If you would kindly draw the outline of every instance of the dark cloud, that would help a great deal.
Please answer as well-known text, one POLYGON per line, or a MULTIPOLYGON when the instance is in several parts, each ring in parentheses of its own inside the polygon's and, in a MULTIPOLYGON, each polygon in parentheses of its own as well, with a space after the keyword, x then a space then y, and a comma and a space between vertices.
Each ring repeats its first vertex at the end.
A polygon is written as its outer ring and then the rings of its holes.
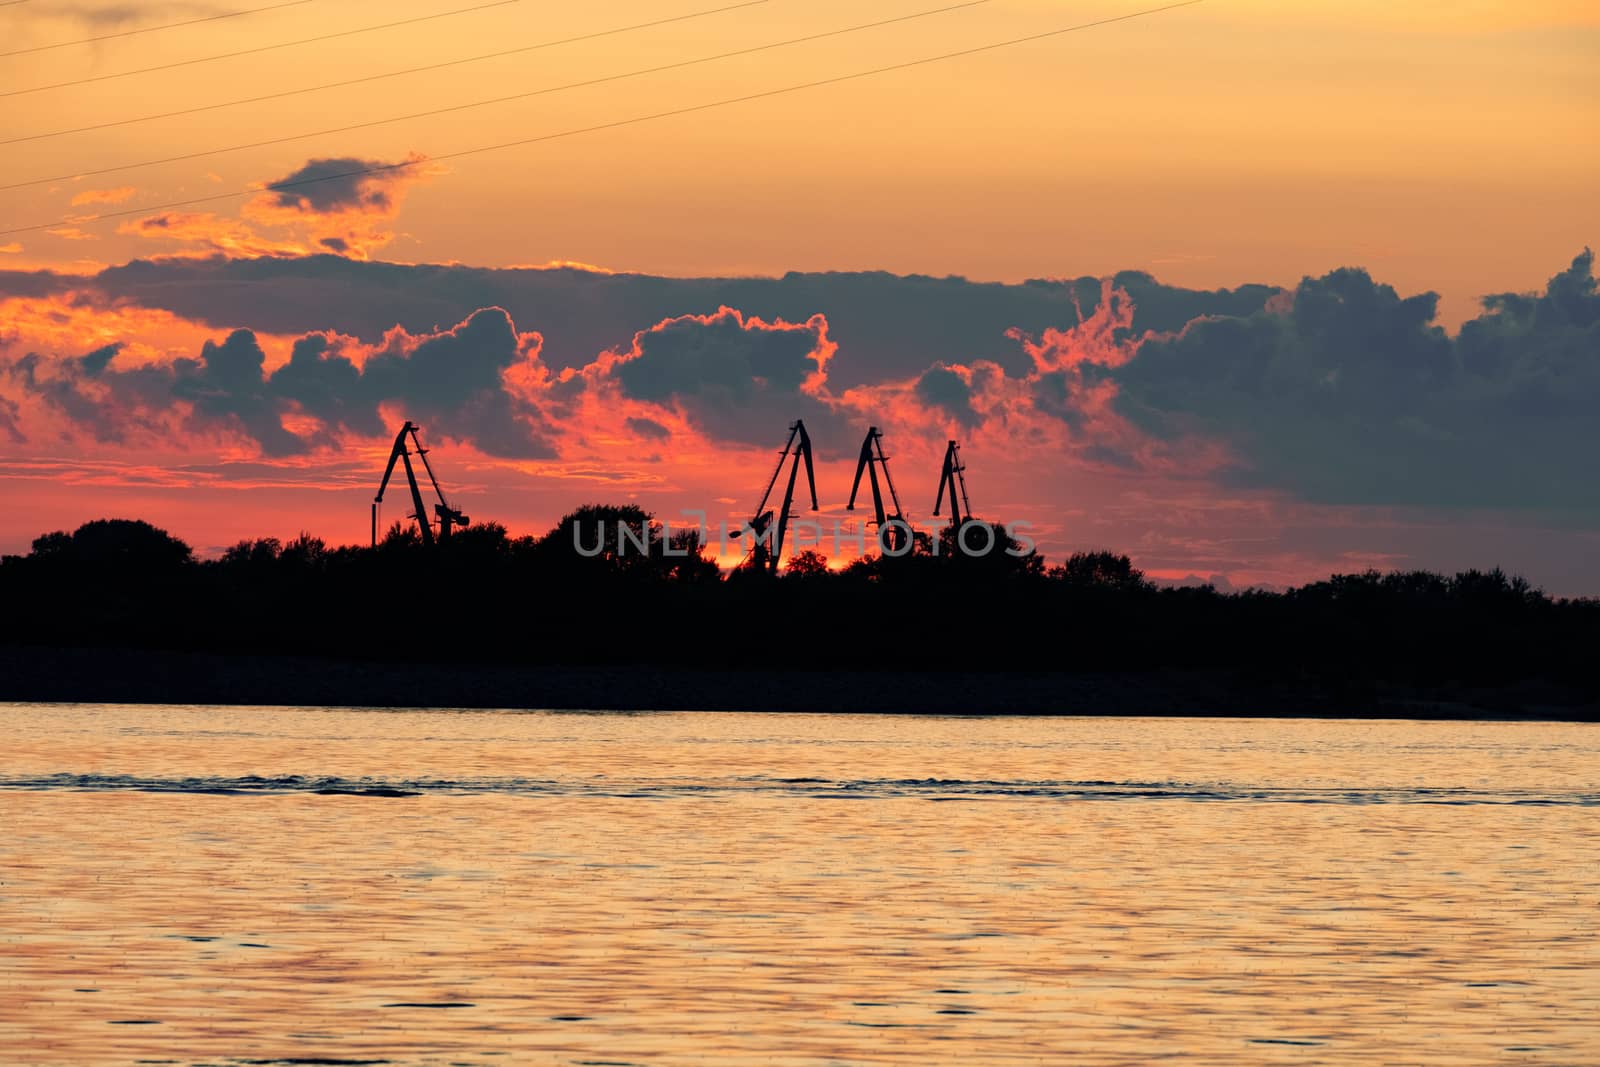
POLYGON ((93 351, 81 357, 80 364, 85 374, 92 377, 103 371, 120 351, 122 347, 122 342, 114 342, 93 351))
POLYGON ((629 432, 638 437, 650 440, 663 441, 670 439, 672 435, 670 429, 664 425, 652 419, 635 417, 626 419, 625 425, 629 432))
POLYGON ((554 456, 539 410, 507 388, 502 373, 536 358, 538 335, 519 335, 502 308, 481 309, 453 328, 416 337, 397 330, 360 365, 342 346, 350 339, 326 334, 305 335, 294 343, 289 361, 267 375, 265 355, 253 331, 238 328, 220 342, 206 341, 198 357, 124 369, 115 366, 116 344, 54 365, 53 372, 42 371, 45 362, 32 353, 0 365, 0 373, 103 441, 122 441, 132 428, 152 433, 231 431, 252 439, 267 457, 293 455, 319 445, 335 446, 346 431, 370 437, 386 431, 380 405, 392 405, 440 435, 470 443, 486 454, 510 458, 541 458, 554 456), (309 414, 321 425, 315 429, 290 430, 286 418, 309 414))
POLYGON ((983 422, 983 417, 972 404, 973 389, 968 377, 942 362, 937 362, 918 377, 913 390, 921 402, 967 427, 975 427, 983 422))
POLYGON ((746 400, 763 388, 785 393, 794 393, 819 366, 813 355, 823 343, 824 325, 819 323, 791 329, 747 325, 739 314, 726 309, 711 317, 684 317, 666 322, 639 335, 636 357, 619 364, 614 374, 626 393, 635 399, 662 401, 694 394, 715 394, 720 399, 746 400))
MULTIPOLYGON (((93 396, 78 389, 74 378, 82 372, 80 363, 73 374, 63 377, 39 374, 46 362, 38 353, 30 352, 14 359, 0 362, 0 374, 24 395, 37 397, 64 414, 72 423, 90 432, 95 439, 103 443, 120 443, 123 439, 123 420, 118 418, 93 396)), ((21 433, 14 421, 21 408, 14 401, 9 404, 13 419, 11 430, 14 436, 20 437, 21 433)))
POLYGON ((180 426, 201 432, 224 425, 252 438, 268 455, 286 455, 304 451, 304 442, 283 428, 278 406, 269 395, 262 374, 264 355, 251 331, 237 329, 220 344, 207 340, 198 359, 180 358, 168 364, 118 368, 112 364, 121 346, 112 345, 50 367, 36 352, 0 365, 0 369, 27 394, 39 398, 103 443, 123 443, 130 430, 157 433, 172 431, 163 421, 176 415, 179 402, 188 408, 180 426))
POLYGON ((831 351, 827 320, 818 315, 799 323, 770 323, 744 317, 739 311, 725 307, 708 316, 690 315, 667 320, 635 336, 632 349, 612 366, 609 377, 626 398, 676 408, 716 439, 760 444, 780 434, 783 426, 802 417, 814 431, 842 422, 817 389, 807 387, 813 376, 820 382, 831 351))
POLYGON ((367 360, 361 379, 367 393, 375 398, 403 400, 414 418, 425 418, 460 428, 445 431, 458 439, 469 440, 484 453, 509 458, 537 458, 553 456, 555 451, 542 434, 532 432, 526 418, 533 413, 507 391, 501 376, 526 355, 510 315, 503 308, 481 308, 451 330, 433 333, 416 344, 390 344, 367 360))
MULTIPOLYGON (((473 309, 493 305, 505 308, 517 322, 535 325, 545 338, 543 358, 554 370, 579 366, 661 321, 689 314, 711 315, 724 305, 768 321, 803 322, 822 311, 841 350, 829 380, 836 390, 914 377, 935 362, 991 361, 1013 375, 1026 374, 1032 364, 1006 332, 1015 328, 1031 336, 1093 314, 1101 299, 1101 280, 1037 281, 1009 284, 881 273, 792 273, 779 278, 689 279, 589 272, 575 269, 498 269, 353 261, 332 255, 287 259, 137 261, 101 272, 94 281, 108 295, 180 314, 220 329, 239 324, 281 336, 333 329, 373 342, 397 324, 416 334, 459 320, 473 309)), ((1117 275, 1137 304, 1129 333, 1175 330, 1199 315, 1245 316, 1260 310, 1278 290, 1260 285, 1204 292, 1162 285, 1143 273, 1117 275)))
MULTIPOLYGON (((1110 278, 1112 298, 1119 299, 1124 292, 1134 308, 1134 318, 1121 332, 1122 337, 1135 337, 1147 332, 1175 332, 1197 318, 1209 316, 1242 316, 1257 312, 1282 291, 1278 287, 1248 283, 1235 289, 1195 290, 1167 285, 1142 271, 1122 271, 1110 278)), ((1091 316, 1098 309, 1105 294, 1100 279, 1084 277, 1069 283, 1083 318, 1091 316)))
POLYGON ((266 357, 252 331, 241 329, 233 331, 220 345, 213 341, 205 341, 199 361, 180 360, 173 364, 172 397, 192 404, 191 423, 200 430, 216 423, 235 423, 270 456, 291 455, 305 450, 307 442, 284 428, 281 417, 282 407, 270 393, 262 372, 266 357))
POLYGON ((311 334, 300 338, 293 344, 289 361, 274 371, 268 384, 274 394, 298 405, 301 411, 318 419, 332 437, 345 430, 365 436, 380 436, 384 428, 375 397, 363 378, 362 371, 351 358, 340 351, 333 338, 322 334, 311 334))
POLYGON ((42 297, 64 292, 83 284, 83 278, 46 271, 0 270, 0 297, 42 297))
MULTIPOLYGON (((226 12, 227 8, 217 5, 202 3, 141 3, 103 4, 101 5, 65 4, 50 4, 47 11, 35 13, 35 18, 72 19, 96 29, 119 29, 131 24, 148 21, 157 15, 167 19, 207 17, 226 12)), ((21 17, 28 17, 26 11, 21 17)))
POLYGON ((322 214, 345 212, 389 214, 396 210, 393 187, 397 180, 416 165, 414 161, 398 164, 352 157, 331 157, 310 160, 290 174, 268 183, 262 198, 279 207, 322 214))
MULTIPOLYGON (((1221 441, 1233 462, 1220 476, 1231 484, 1279 489, 1311 502, 1591 509, 1600 506, 1600 481, 1589 470, 1600 432, 1600 301, 1587 251, 1537 294, 1495 294, 1454 339, 1436 324, 1434 294, 1404 296, 1353 268, 1303 280, 1292 292, 1254 286, 1210 292, 1168 288, 1146 275, 1009 285, 881 274, 793 274, 777 279, 670 279, 569 270, 500 270, 355 262, 339 258, 135 262, 69 283, 72 290, 201 319, 298 336, 290 360, 267 377, 255 336, 246 329, 170 365, 122 368, 112 347, 43 368, 33 356, 0 364, 0 372, 108 441, 182 402, 200 424, 226 423, 276 455, 384 427, 379 405, 392 404, 496 456, 552 455, 547 419, 578 419, 596 388, 679 413, 718 441, 773 443, 793 418, 805 417, 820 450, 854 437, 843 428, 856 411, 844 390, 878 384, 968 428, 1031 411, 1066 423, 1077 458, 1127 469, 1202 443, 1210 465, 1221 441), (508 385, 507 375, 535 358, 587 372, 541 380, 537 394, 508 385), (516 332, 513 320, 539 327, 543 347, 516 332), (291 415, 313 416, 322 429, 309 430, 291 415)), ((0 288, 33 294, 70 287, 51 276, 0 273, 0 288)), ((629 410, 631 433, 666 440, 670 421, 629 410)))
POLYGON ((1435 294, 1404 298, 1355 269, 1303 280, 1283 312, 1198 320, 1174 337, 1146 341, 1130 363, 1098 372, 1118 385, 1117 410, 1150 434, 1173 440, 1192 433, 1224 437, 1242 461, 1227 477, 1235 483, 1287 489, 1308 500, 1335 503, 1575 507, 1600 506, 1600 480, 1592 475, 1592 457, 1600 443, 1600 298, 1596 296, 1592 254, 1585 251, 1540 294, 1501 294, 1484 300, 1484 312, 1451 340, 1434 322, 1435 294))
POLYGON ((347 339, 325 334, 306 335, 295 342, 289 361, 273 373, 264 386, 273 398, 321 421, 328 442, 344 431, 369 436, 385 432, 380 404, 403 408, 406 417, 431 425, 434 432, 471 443, 486 454, 509 458, 542 458, 554 455, 539 412, 507 389, 503 374, 537 355, 537 338, 519 335, 509 315, 501 308, 483 308, 450 329, 417 336, 395 331, 359 366, 339 345, 347 339))
POLYGON ((1033 377, 1031 399, 1034 409, 1064 422, 1070 430, 1077 431, 1082 429, 1086 422, 1085 414, 1078 401, 1078 392, 1081 382, 1081 368, 1041 371, 1033 377))
POLYGON ((18 424, 20 408, 17 403, 4 397, 0 397, 0 430, 13 444, 20 444, 26 442, 26 437, 22 432, 18 424))

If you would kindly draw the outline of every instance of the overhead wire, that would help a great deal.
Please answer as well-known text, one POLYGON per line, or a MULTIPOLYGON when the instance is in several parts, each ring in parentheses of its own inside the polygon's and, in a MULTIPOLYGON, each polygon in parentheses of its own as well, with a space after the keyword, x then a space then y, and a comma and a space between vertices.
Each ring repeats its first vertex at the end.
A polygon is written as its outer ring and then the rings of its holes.
MULTIPOLYGON (((120 210, 71 220, 80 226, 118 218, 239 199, 265 192, 279 192, 321 183, 405 171, 440 162, 537 144, 782 96, 995 51, 1194 6, 1206 0, 1182 0, 1168 4, 1005 40, 761 91, 524 138, 391 163, 265 184, 257 187, 120 210)), ((54 221, 0 230, 0 237, 39 231, 61 225, 64 220, 54 221)))
POLYGON ((19 89, 0 92, 1 99, 129 77, 273 51, 462 15, 519 3, 523 0, 490 0, 487 2, 441 12, 304 38, 202 57, 19 89))
POLYGON ((97 36, 18 49, 7 52, 0 52, 0 59, 123 38, 261 13, 312 3, 317 0, 284 0, 284 2, 248 9, 223 13, 154 26, 144 27, 104 34, 97 36))
POLYGON ((644 22, 477 55, 343 80, 226 101, 61 130, 0 140, 0 146, 22 143, 200 113, 374 82, 391 78, 436 70, 602 38, 767 4, 772 0, 744 0, 738 3, 644 22))
POLYGON ((817 41, 987 4, 992 0, 964 0, 955 4, 861 24, 651 67, 492 98, 314 131, 131 163, 0 185, 1 192, 79 178, 93 177, 135 169, 214 156, 391 124, 481 108, 575 89, 624 80, 817 41))

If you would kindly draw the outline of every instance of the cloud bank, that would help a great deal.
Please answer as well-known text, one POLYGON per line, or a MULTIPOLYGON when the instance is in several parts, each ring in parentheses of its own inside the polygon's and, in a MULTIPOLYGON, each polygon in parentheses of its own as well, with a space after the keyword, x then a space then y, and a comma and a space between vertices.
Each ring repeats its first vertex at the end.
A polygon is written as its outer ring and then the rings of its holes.
POLYGON ((1157 439, 1199 435, 1226 441, 1238 458, 1224 476, 1234 484, 1279 488, 1318 502, 1511 507, 1600 507, 1600 481, 1593 477, 1593 457, 1600 441, 1600 309, 1590 252, 1584 251, 1538 295, 1501 294, 1485 298, 1483 312, 1452 338, 1434 324, 1435 294, 1402 297, 1361 270, 1343 270, 1300 282, 1287 305, 1242 317, 1200 318, 1173 336, 1152 337, 1139 346, 1136 358, 1094 376, 1115 385, 1114 409, 1157 439))
MULTIPOLYGON (((1036 460, 1098 470, 1189 477, 1224 486, 1278 491, 1308 503, 1594 510, 1600 497, 1589 459, 1600 443, 1600 302, 1587 250, 1536 294, 1494 294, 1454 338, 1436 325, 1434 294, 1402 295, 1358 269, 1340 269, 1283 291, 1260 285, 1205 292, 1165 286, 1144 274, 1010 285, 875 274, 790 275, 776 279, 669 279, 564 269, 488 271, 462 267, 410 267, 332 257, 178 260, 131 263, 88 278, 0 272, 0 291, 14 300, 56 299, 66 308, 151 308, 218 330, 196 353, 130 361, 113 337, 75 351, 26 346, 27 337, 0 338, 0 436, 25 438, 33 405, 89 440, 192 434, 245 440, 267 457, 301 455, 383 435, 402 414, 501 460, 571 457, 602 438, 656 449, 702 443, 769 448, 792 418, 805 417, 821 449, 846 452, 868 422, 921 436, 957 435, 1024 446, 1036 460)), ((315 197, 274 197, 268 208, 323 217, 391 211, 395 189, 354 180, 318 184, 315 197)))

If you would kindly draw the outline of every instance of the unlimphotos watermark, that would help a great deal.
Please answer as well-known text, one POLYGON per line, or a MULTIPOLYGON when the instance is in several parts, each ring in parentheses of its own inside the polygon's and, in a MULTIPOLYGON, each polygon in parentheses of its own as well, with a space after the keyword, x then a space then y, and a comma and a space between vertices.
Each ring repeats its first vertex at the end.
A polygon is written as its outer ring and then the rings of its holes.
MULTIPOLYGON (((919 531, 905 519, 889 518, 869 534, 864 521, 834 519, 827 521, 802 517, 791 520, 783 541, 796 552, 814 548, 829 556, 865 556, 871 547, 890 558, 912 555, 920 544, 930 555, 957 554, 983 558, 999 551, 1016 558, 1033 553, 1036 542, 1025 532, 1033 525, 1026 521, 996 524, 980 519, 966 519, 956 531, 949 523, 930 531, 919 531)), ((732 546, 740 550, 761 549, 771 553, 777 538, 778 526, 769 521, 760 528, 749 522, 709 524, 704 510, 685 509, 679 514, 694 521, 675 528, 667 519, 655 524, 613 519, 615 537, 607 537, 607 520, 573 524, 573 547, 580 556, 592 558, 613 550, 619 558, 634 553, 645 557, 655 550, 668 557, 688 557, 710 547, 720 557, 732 546), (698 540, 675 539, 674 533, 695 532, 698 540)))

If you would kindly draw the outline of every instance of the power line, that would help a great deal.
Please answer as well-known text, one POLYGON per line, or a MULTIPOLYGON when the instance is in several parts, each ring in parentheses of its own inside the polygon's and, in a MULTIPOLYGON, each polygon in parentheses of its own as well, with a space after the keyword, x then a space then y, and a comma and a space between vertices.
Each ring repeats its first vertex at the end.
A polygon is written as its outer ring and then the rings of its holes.
MULTIPOLYGON (((76 40, 36 46, 0 53, 0 59, 115 39, 124 38, 154 32, 228 19, 311 3, 315 0, 287 0, 280 3, 260 7, 196 18, 172 23, 117 32, 76 40)), ((25 0, 14 0, 19 3, 25 0)))
POLYGON ((964 0, 953 5, 702 57, 525 92, 359 123, 196 152, 1 185, 0 191, 6 191, 208 157, 396 123, 458 112, 668 71, 815 41, 983 5, 992 0, 964 0))
MULTIPOLYGON (((118 218, 237 199, 263 192, 278 192, 324 182, 398 172, 433 163, 520 147, 706 111, 853 81, 1030 43, 1196 5, 1206 0, 1182 0, 1174 3, 1012 39, 729 98, 516 140, 337 173, 271 183, 260 187, 116 211, 74 220, 78 225, 118 218)), ((0 230, 0 237, 52 228, 66 223, 66 219, 0 230)))
POLYGON ((68 129, 0 140, 0 146, 28 142, 228 108, 372 82, 586 41, 766 4, 771 0, 745 0, 739 3, 641 23, 474 56, 339 81, 256 96, 68 129))
POLYGON ((5 98, 117 79, 272 51, 455 16, 513 4, 522 0, 492 0, 485 3, 417 17, 306 38, 204 57, 15 90, 0 92, 0 98, 5 98))

